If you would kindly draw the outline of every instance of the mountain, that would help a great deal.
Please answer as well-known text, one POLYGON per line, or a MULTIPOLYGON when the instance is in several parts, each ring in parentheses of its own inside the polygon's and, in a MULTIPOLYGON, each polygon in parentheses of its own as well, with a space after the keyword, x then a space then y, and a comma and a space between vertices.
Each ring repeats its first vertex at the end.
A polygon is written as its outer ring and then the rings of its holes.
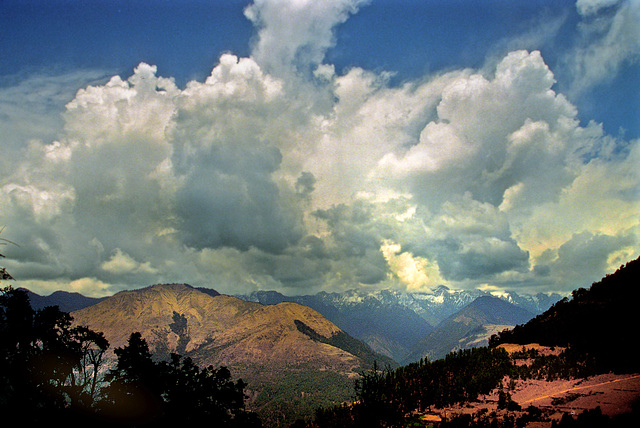
POLYGON ((376 295, 361 293, 352 290, 344 293, 332 293, 322 292, 315 295, 295 296, 285 296, 274 291, 259 291, 243 297, 243 299, 269 305, 285 302, 295 302, 313 308, 350 335, 367 343, 374 351, 387 356, 397 361, 404 357, 412 345, 418 340, 433 330, 432 326, 412 310, 393 301, 383 301, 376 295))
MULTIPOLYGON (((465 290, 455 291, 441 285, 428 293, 412 293, 389 290, 372 291, 350 290, 340 293, 321 292, 314 295, 286 296, 274 291, 259 291, 243 296, 236 296, 244 300, 258 302, 267 305, 285 302, 296 302, 313 308, 350 335, 365 342, 375 351, 392 358, 397 362, 404 361, 416 343, 431 333, 438 324, 480 297, 491 297, 489 293, 478 290, 465 290)), ((558 294, 519 295, 513 291, 500 296, 501 300, 528 311, 534 315, 541 313, 562 297, 558 294)), ((498 330, 479 331, 480 336, 474 339, 485 344, 486 338, 498 330)))
POLYGON ((544 294, 546 293, 538 293, 534 295, 520 295, 512 291, 499 296, 504 300, 530 312, 537 314, 543 313, 557 302, 563 298, 559 293, 544 294))
POLYGON ((190 357, 200 366, 226 366, 234 376, 245 380, 251 393, 250 406, 261 414, 262 419, 273 423, 309 413, 319 406, 338 403, 351 397, 353 379, 375 361, 392 364, 390 360, 372 352, 369 347, 345 333, 315 310, 297 303, 287 302, 274 305, 264 305, 214 293, 208 294, 185 284, 153 285, 139 290, 121 292, 92 306, 73 312, 74 322, 104 333, 113 349, 124 346, 132 332, 140 332, 158 358, 177 352, 190 357))
MULTIPOLYGON (((247 295, 235 296, 245 301, 273 305, 285 302, 293 302, 311 307, 335 324, 347 334, 364 342, 376 352, 398 361, 404 361, 414 345, 434 330, 435 326, 479 297, 492 295, 479 290, 453 290, 441 285, 426 293, 413 293, 390 290, 350 290, 340 293, 321 292, 314 295, 287 296, 275 291, 257 291, 247 295)), ((562 297, 558 294, 520 295, 514 292, 500 294, 500 299, 536 314, 542 313, 562 297)), ((97 303, 101 299, 90 299, 75 293, 56 292, 49 296, 39 296, 33 293, 36 306, 58 305, 65 311, 70 312, 97 303)), ((218 292, 209 288, 200 287, 195 289, 213 297, 218 296, 218 292)), ((483 342, 488 331, 480 331, 476 340, 483 342)))
POLYGON ((499 298, 488 296, 480 296, 464 308, 447 318, 438 325, 435 330, 416 344, 402 363, 407 364, 414 362, 426 357, 430 360, 442 359, 450 352, 473 347, 486 346, 491 335, 510 327, 525 323, 536 315, 499 298))
POLYGON ((60 291, 56 291, 49 295, 45 296, 40 295, 29 290, 22 289, 26 291, 29 297, 32 308, 38 310, 48 306, 58 306, 61 311, 66 312, 72 312, 76 310, 91 306, 105 299, 103 298, 95 298, 87 297, 79 293, 60 291))
POLYGON ((633 372, 640 370, 640 364, 636 355, 628 348, 634 341, 634 335, 640 327, 640 319, 637 314, 640 297, 640 258, 623 265, 615 272, 592 284, 589 289, 580 288, 573 291, 571 299, 565 298, 525 324, 508 331, 502 332, 491 338, 489 346, 496 346, 502 343, 513 343, 517 344, 538 343, 542 345, 568 347, 574 352, 588 355, 596 360, 598 371, 633 372))

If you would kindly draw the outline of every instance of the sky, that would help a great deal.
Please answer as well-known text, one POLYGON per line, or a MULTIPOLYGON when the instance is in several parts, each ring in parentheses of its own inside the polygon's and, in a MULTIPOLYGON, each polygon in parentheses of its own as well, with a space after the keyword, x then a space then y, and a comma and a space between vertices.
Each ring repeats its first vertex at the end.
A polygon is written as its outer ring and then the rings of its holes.
POLYGON ((568 292, 598 280, 640 254, 640 0, 517 1, 497 0, 226 0, 127 0, 1 0, 0 5, 0 223, 4 240, 2 265, 15 277, 14 284, 44 295, 60 289, 98 297, 158 283, 187 283, 233 295, 271 289, 290 295, 353 289, 428 292, 435 287, 528 293, 568 292))

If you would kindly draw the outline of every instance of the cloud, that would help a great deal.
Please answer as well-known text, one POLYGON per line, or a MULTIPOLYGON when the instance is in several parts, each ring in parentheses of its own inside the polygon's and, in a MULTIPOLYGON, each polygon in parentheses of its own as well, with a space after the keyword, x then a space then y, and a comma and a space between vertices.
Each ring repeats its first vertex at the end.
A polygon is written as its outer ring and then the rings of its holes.
POLYGON ((0 161, 0 167, 4 171, 11 171, 16 166, 11 162, 16 158, 20 158, 22 148, 29 142, 48 142, 58 137, 64 123, 60 115, 64 112, 64 105, 72 99, 80 86, 101 81, 108 76, 105 71, 95 70, 83 70, 54 74, 49 74, 43 70, 25 75, 21 74, 2 76, 2 82, 0 86, 0 119, 2 123, 2 143, 3 155, 0 161))
POLYGON ((576 0, 576 7, 580 14, 584 16, 592 15, 598 12, 599 10, 613 6, 621 2, 620 0, 576 0))
POLYGON ((428 291, 432 288, 441 284, 443 280, 440 274, 439 267, 425 258, 415 257, 409 252, 402 252, 402 247, 389 241, 385 241, 380 250, 386 259, 392 273, 399 278, 402 283, 406 284, 406 290, 410 292, 415 292, 428 291))
POLYGON ((550 286, 563 288, 567 290, 572 290, 579 286, 587 288, 590 284, 602 278, 604 272, 612 272, 633 258, 637 257, 638 239, 634 233, 622 232, 612 235, 588 232, 581 232, 573 235, 565 242, 556 249, 550 250, 540 256, 537 265, 540 271, 545 271, 547 280, 551 282, 550 286))
POLYGON ((120 249, 118 247, 110 259, 101 264, 101 269, 107 272, 118 275, 144 272, 142 273, 158 274, 157 270, 151 267, 149 262, 141 263, 135 260, 120 249))
POLYGON ((356 13, 359 7, 369 0, 341 0, 329 1, 297 0, 256 0, 245 9, 245 15, 258 30, 257 40, 252 51, 252 58, 268 72, 279 76, 293 72, 310 73, 324 58, 325 52, 335 44, 334 28, 339 24, 345 22, 350 15, 356 13))
POLYGON ((452 193, 460 195, 467 191, 480 201, 499 205, 509 187, 529 181, 536 182, 541 179, 552 179, 556 183, 546 191, 553 198, 553 188, 567 182, 568 177, 564 177, 564 162, 570 161, 573 141, 571 134, 576 128, 576 110, 563 96, 553 91, 554 77, 538 52, 517 51, 509 54, 497 65, 494 75, 489 77, 479 74, 455 75, 442 89, 436 111, 437 117, 423 127, 415 144, 384 154, 378 165, 378 175, 386 177, 391 181, 400 177, 418 199, 435 207, 452 193), (552 175, 539 175, 541 163, 552 175))
POLYGON ((614 78, 625 65, 637 62, 640 57, 640 29, 638 25, 640 21, 640 5, 637 1, 589 0, 576 2, 576 6, 579 12, 584 18, 582 25, 582 41, 567 61, 567 66, 572 74, 573 83, 571 89, 572 94, 581 95, 596 85, 607 82, 614 78))
POLYGON ((282 154, 277 142, 271 139, 269 134, 284 106, 284 95, 279 81, 264 73, 252 59, 223 55, 219 64, 204 83, 191 82, 180 97, 175 115, 173 126, 168 139, 173 148, 171 163, 181 184, 176 192, 176 212, 185 243, 198 248, 228 246, 244 249, 254 246, 269 251, 280 251, 301 237, 300 216, 295 207, 287 204, 285 194, 289 189, 280 189, 273 176, 280 169, 282 154))
MULTIPOLYGON (((84 87, 68 100, 53 134, 43 132, 24 147, 28 132, 12 133, 24 146, 2 166, 0 218, 7 225, 6 236, 21 245, 9 252, 6 267, 16 278, 43 290, 62 284, 97 295, 156 282, 188 282, 230 293, 272 288, 292 294, 359 287, 425 290, 441 283, 457 288, 487 288, 562 291, 596 279, 638 251, 640 196, 640 140, 626 141, 606 135, 599 123, 580 124, 577 108, 555 87, 556 78, 539 51, 514 50, 482 70, 453 70, 394 85, 387 74, 354 68, 338 74, 332 64, 322 64, 326 50, 335 43, 333 29, 361 6, 362 2, 295 2, 257 1, 245 11, 259 30, 252 55, 246 59, 224 53, 203 82, 193 81, 180 89, 171 78, 159 76, 156 66, 140 63, 127 78, 116 76, 84 87)), ((37 84, 26 79, 13 91, 3 107, 20 105, 15 98, 37 84)), ((595 16, 603 10, 583 3, 584 15, 595 16)))

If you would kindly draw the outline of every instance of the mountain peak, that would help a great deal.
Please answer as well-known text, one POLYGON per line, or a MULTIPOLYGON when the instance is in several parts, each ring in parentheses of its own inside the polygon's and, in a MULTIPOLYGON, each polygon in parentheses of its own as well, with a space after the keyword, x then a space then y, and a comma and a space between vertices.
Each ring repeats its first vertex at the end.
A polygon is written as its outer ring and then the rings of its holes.
POLYGON ((536 315, 524 309, 518 307, 500 298, 488 295, 477 297, 471 304, 459 311, 467 313, 471 311, 475 312, 476 319, 482 319, 485 324, 501 324, 516 325, 525 323, 536 315))
POLYGON ((439 295, 447 293, 447 294, 451 293, 451 289, 448 287, 444 285, 439 285, 432 289, 432 294, 437 295, 439 295))

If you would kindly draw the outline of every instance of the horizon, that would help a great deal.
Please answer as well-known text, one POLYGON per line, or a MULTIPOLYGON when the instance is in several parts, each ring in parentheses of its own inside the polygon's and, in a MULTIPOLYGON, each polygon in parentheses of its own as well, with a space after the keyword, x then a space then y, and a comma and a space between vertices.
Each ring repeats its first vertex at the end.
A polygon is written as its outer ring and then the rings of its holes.
MULTIPOLYGON (((323 290, 313 294, 285 294, 275 290, 255 290, 247 294, 236 294, 220 293, 218 294, 234 297, 248 297, 256 293, 264 292, 265 293, 277 293, 285 297, 295 297, 314 296, 321 293, 338 294, 362 293, 364 295, 368 295, 381 292, 394 292, 411 294, 416 295, 433 295, 444 288, 447 293, 451 294, 465 292, 479 292, 484 293, 481 297, 492 296, 490 297, 502 298, 510 294, 516 294, 520 296, 529 296, 533 297, 539 294, 545 295, 549 297, 556 295, 563 297, 567 297, 571 295, 571 291, 564 294, 550 291, 548 292, 539 292, 535 294, 524 293, 513 290, 489 291, 478 289, 452 289, 444 285, 439 285, 429 290, 412 292, 403 291, 389 288, 385 289, 365 290, 358 288, 347 289, 340 292, 323 290)), ((218 292, 215 288, 204 286, 195 286, 188 283, 178 283, 156 283, 144 286, 140 286, 116 291, 112 294, 101 296, 97 298, 106 298, 111 297, 122 291, 137 291, 146 289, 157 286, 165 286, 183 285, 197 290, 202 289, 206 289, 218 292)), ((87 297, 94 298, 91 296, 85 296, 80 292, 63 290, 63 289, 48 291, 47 294, 40 294, 25 287, 18 287, 43 297, 47 297, 59 292, 73 294, 78 294, 87 297)))
POLYGON ((186 283, 231 295, 273 290, 291 297, 326 292, 390 290, 425 294, 442 284, 451 289, 564 295, 601 279, 640 255, 640 0, 599 0, 511 2, 348 0, 317 2, 302 0, 186 1, 178 5, 158 0, 142 3, 114 0, 92 2, 7 0, 0 5, 0 76, 1 176, 0 237, 19 244, 3 247, 3 266, 15 279, 15 285, 44 295, 60 290, 101 298, 145 284, 186 283))

